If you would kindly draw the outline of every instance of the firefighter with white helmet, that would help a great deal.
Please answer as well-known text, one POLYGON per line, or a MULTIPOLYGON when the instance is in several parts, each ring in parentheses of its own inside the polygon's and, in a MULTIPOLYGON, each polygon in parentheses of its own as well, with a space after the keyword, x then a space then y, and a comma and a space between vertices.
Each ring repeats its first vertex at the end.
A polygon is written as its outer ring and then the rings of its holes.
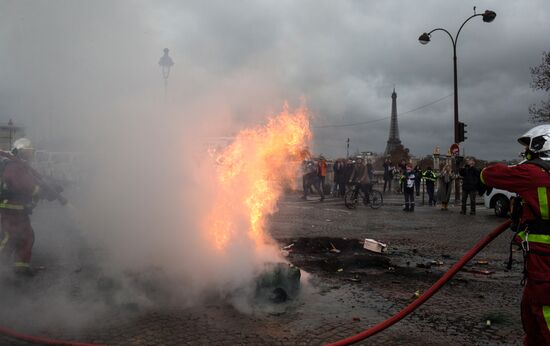
POLYGON ((14 142, 12 146, 12 154, 19 157, 24 160, 27 161, 31 159, 34 154, 34 149, 31 141, 27 138, 20 138, 15 141, 14 142))
POLYGON ((1 229, 0 236, 0 255, 4 261, 13 261, 14 270, 16 274, 32 275, 33 271, 30 266, 34 237, 34 232, 30 222, 30 215, 38 200, 43 197, 51 200, 55 198, 41 188, 40 181, 26 162, 32 158, 34 151, 31 141, 26 138, 20 138, 13 143, 12 155, 2 152, 0 196, 1 229))
POLYGON ((514 201, 512 211, 512 220, 513 230, 517 233, 513 240, 522 246, 524 257, 524 288, 521 306, 521 316, 525 334, 524 345, 550 345, 550 200, 550 125, 540 125, 528 131, 518 139, 519 143, 525 146, 525 161, 516 166, 509 166, 502 164, 491 165, 481 172, 481 181, 488 186, 515 192, 520 196, 514 201))

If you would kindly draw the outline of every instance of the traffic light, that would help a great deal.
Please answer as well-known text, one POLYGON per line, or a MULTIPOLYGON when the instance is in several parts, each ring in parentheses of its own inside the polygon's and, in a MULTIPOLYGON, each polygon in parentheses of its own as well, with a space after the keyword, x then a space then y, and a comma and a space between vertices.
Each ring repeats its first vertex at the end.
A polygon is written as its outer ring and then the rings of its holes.
POLYGON ((463 142, 468 138, 464 135, 468 132, 464 128, 467 126, 466 124, 462 122, 458 122, 458 143, 463 142))

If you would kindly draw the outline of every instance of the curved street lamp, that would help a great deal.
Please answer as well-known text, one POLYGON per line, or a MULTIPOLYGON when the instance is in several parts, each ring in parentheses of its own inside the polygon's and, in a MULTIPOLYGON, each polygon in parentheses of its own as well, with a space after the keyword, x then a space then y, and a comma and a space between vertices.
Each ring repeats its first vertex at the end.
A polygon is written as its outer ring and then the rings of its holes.
MULTIPOLYGON (((495 19, 496 15, 495 11, 487 10, 483 13, 475 14, 476 7, 474 7, 474 14, 465 20, 454 37, 450 33, 450 32, 443 28, 437 28, 427 33, 425 31, 419 38, 419 42, 424 45, 428 44, 430 42, 431 34, 436 31, 442 31, 446 33, 451 40, 453 47, 453 61, 454 83, 454 143, 458 144, 461 141, 465 139, 463 135, 463 129, 462 132, 462 137, 459 133, 459 127, 463 128, 464 124, 459 124, 458 107, 458 96, 457 73, 457 58, 456 51, 457 41, 460 33, 465 24, 473 18, 475 17, 482 16, 483 22, 490 23, 495 19)), ((460 200, 460 195, 459 180, 455 179, 455 200, 460 200)), ((458 170, 458 161, 455 159, 455 170, 458 170)))
POLYGON ((419 42, 424 45, 428 44, 431 40, 431 34, 436 31, 442 31, 446 33, 450 38, 453 46, 453 59, 454 81, 454 143, 459 143, 459 135, 458 130, 459 126, 458 109, 458 97, 457 74, 457 58, 456 51, 457 41, 460 33, 462 29, 467 22, 473 18, 478 16, 482 16, 483 22, 490 23, 495 19, 496 15, 495 11, 487 10, 483 13, 475 14, 475 8, 474 6, 474 14, 468 18, 463 22, 454 38, 450 32, 443 28, 437 28, 427 33, 425 31, 419 38, 419 42))

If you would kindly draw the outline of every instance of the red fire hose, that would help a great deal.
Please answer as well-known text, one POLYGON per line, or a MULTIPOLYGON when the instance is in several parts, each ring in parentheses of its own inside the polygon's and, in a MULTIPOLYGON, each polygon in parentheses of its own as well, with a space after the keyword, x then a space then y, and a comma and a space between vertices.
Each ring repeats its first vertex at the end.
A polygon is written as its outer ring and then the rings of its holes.
POLYGON ((43 345, 71 346, 106 346, 104 345, 94 344, 75 342, 59 340, 33 336, 28 335, 17 332, 6 328, 0 327, 0 334, 16 339, 36 344, 43 345))
POLYGON ((391 326, 399 321, 417 308, 433 295, 448 281, 470 260, 480 251, 485 247, 499 235, 505 231, 510 226, 510 220, 508 220, 490 232, 472 248, 457 262, 435 283, 417 299, 399 312, 388 319, 366 330, 357 334, 326 345, 329 346, 334 346, 349 345, 358 342, 378 333, 391 326))

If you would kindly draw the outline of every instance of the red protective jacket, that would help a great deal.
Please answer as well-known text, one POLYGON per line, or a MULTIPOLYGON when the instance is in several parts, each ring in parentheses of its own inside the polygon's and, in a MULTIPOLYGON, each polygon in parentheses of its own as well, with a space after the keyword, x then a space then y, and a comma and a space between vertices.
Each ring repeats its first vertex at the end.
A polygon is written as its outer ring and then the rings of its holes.
POLYGON ((526 281, 522 297, 521 308, 522 323, 525 333, 524 344, 528 346, 550 345, 550 241, 549 202, 550 174, 540 167, 531 163, 514 166, 509 166, 498 164, 485 168, 481 174, 481 180, 487 185, 518 193, 522 198, 524 203, 520 217, 520 232, 515 240, 522 243, 523 248, 527 250, 525 259, 526 281), (527 223, 527 228, 521 226, 527 223))
MULTIPOLYGON (((524 201, 524 205, 520 219, 520 224, 530 221, 538 219, 545 221, 550 220, 549 204, 550 174, 540 167, 536 165, 528 163, 514 166, 509 166, 502 164, 496 164, 484 169, 481 174, 481 179, 486 185, 518 193, 524 201)), ((523 241, 528 240, 529 248, 534 254, 538 253, 542 253, 550 255, 550 229, 528 229, 528 234, 523 231, 518 234, 518 241, 523 241)), ((532 280, 544 282, 550 282, 550 257, 546 256, 528 256, 526 265, 528 273, 528 280, 532 280)))
POLYGON ((34 200, 40 192, 40 188, 37 180, 29 171, 24 164, 14 161, 8 161, 5 165, 2 177, 1 195, 0 206, 0 210, 23 210, 31 208, 32 210, 34 200))

